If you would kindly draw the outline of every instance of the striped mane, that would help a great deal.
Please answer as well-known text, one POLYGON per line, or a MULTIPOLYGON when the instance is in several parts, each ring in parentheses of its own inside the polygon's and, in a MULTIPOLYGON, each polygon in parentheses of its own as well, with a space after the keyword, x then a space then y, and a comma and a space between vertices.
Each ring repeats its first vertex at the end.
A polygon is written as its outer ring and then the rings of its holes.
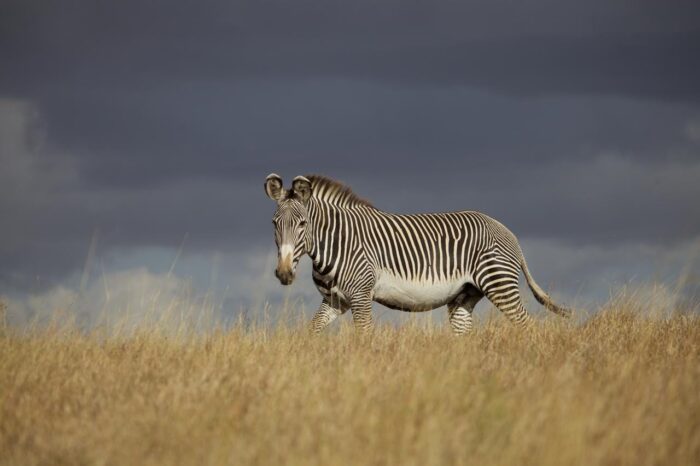
POLYGON ((309 175, 305 177, 311 182, 312 188, 312 198, 314 198, 341 207, 351 208, 361 206, 373 207, 372 204, 356 195, 351 188, 344 184, 335 180, 319 175, 309 175))

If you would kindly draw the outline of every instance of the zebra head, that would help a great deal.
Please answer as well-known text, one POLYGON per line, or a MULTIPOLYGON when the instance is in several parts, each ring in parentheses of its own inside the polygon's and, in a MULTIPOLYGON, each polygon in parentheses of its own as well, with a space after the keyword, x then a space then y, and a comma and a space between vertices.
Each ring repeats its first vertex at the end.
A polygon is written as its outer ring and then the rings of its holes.
POLYGON ((278 249, 278 263, 274 274, 284 286, 293 283, 297 264, 306 250, 306 239, 308 215, 307 202, 311 195, 311 183, 307 178, 300 176, 294 178, 291 190, 284 190, 281 177, 275 174, 270 174, 265 181, 265 190, 268 197, 277 202, 277 209, 272 220, 275 230, 275 239, 278 249))

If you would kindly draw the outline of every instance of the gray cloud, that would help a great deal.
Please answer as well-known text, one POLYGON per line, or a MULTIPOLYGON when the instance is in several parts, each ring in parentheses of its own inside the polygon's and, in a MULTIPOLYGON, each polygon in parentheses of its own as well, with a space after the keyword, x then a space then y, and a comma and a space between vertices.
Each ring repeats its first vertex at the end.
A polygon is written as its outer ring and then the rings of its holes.
POLYGON ((209 2, 207 7, 169 2, 122 2, 112 5, 85 3, 70 9, 59 3, 14 1, 4 22, 7 50, 19 56, 21 73, 13 73, 5 80, 19 89, 36 82, 35 76, 51 71, 56 79, 84 87, 109 86, 140 88, 146 83, 156 84, 163 75, 187 78, 231 79, 241 77, 317 76, 380 79, 411 83, 475 86, 511 93, 608 93, 668 99, 698 99, 698 67, 694 65, 698 50, 698 5, 694 2, 611 4, 607 2, 440 2, 361 1, 350 4, 334 2, 209 2))
MULTIPOLYGON (((230 324, 239 320, 262 323, 288 313, 287 317, 309 319, 318 306, 320 298, 312 283, 308 260, 302 261, 297 281, 290 287, 281 287, 273 276, 274 249, 262 247, 254 250, 221 253, 187 252, 180 254, 173 248, 112 249, 104 254, 98 253, 100 265, 80 286, 76 276, 64 283, 8 299, 8 321, 11 325, 46 324, 58 317, 59 322, 75 318, 82 327, 102 326, 127 331, 139 324, 156 322, 165 331, 184 325, 190 330, 230 324), (148 269, 142 266, 145 261, 150 264, 148 269)), ((550 291, 556 300, 580 311, 580 319, 627 288, 626 297, 642 312, 664 315, 695 302, 700 291, 698 287, 700 244, 699 237, 670 247, 630 243, 615 245, 572 246, 547 240, 523 238, 523 247, 531 269, 541 284, 550 291)), ((447 315, 443 310, 419 314, 403 313, 375 305, 375 314, 379 322, 430 321, 445 324, 447 315)), ((527 309, 537 316, 548 314, 534 299, 526 285, 521 283, 527 309)), ((476 313, 478 320, 487 317, 492 306, 484 299, 478 304, 476 313)))
MULTIPOLYGON (((559 276, 577 268, 575 251, 604 250, 598 263, 585 265, 583 276, 621 261, 630 276, 643 266, 614 253, 635 243, 661 256, 697 238, 700 231, 699 188, 700 119, 699 10, 697 2, 615 4, 608 2, 375 2, 209 2, 206 7, 174 2, 122 2, 110 4, 20 1, 5 3, 0 20, 0 54, 13 60, 0 75, 0 193, 0 293, 41 292, 77 280, 93 233, 98 232, 99 254, 110 273, 155 266, 174 254, 185 234, 188 259, 179 271, 202 283, 209 273, 201 258, 219 254, 224 276, 249 286, 235 289, 246 295, 260 269, 250 251, 264 257, 272 244, 269 220, 273 207, 262 193, 261 180, 272 170, 290 178, 301 173, 324 173, 347 182, 381 208, 400 212, 475 209, 496 217, 527 241, 544 242, 538 253, 553 259, 557 247, 567 248, 570 266, 561 265, 559 276)), ((276 299, 283 299, 273 280, 263 290, 276 299)), ((230 303, 251 303, 254 298, 229 296, 230 303)))
POLYGON ((449 164, 462 171, 493 165, 533 165, 553 160, 586 158, 604 151, 627 152, 646 160, 657 160, 662 152, 664 157, 692 158, 698 145, 683 136, 684 126, 699 113, 696 108, 685 105, 617 99, 580 97, 529 99, 509 98, 476 91, 453 89, 400 89, 354 81, 314 81, 231 83, 217 86, 202 82, 180 89, 121 95, 74 99, 57 96, 41 106, 55 144, 75 154, 85 175, 82 182, 98 184, 139 185, 194 176, 203 176, 227 179, 264 172, 273 164, 276 170, 323 171, 330 173, 346 173, 369 161, 408 172, 424 165, 427 157, 436 164, 449 164))
MULTIPOLYGON (((700 166, 692 157, 692 132, 672 140, 673 128, 666 127, 671 149, 659 148, 640 157, 614 151, 576 157, 576 152, 558 157, 530 158, 469 157, 439 154, 432 158, 378 157, 364 168, 356 166, 359 158, 346 161, 346 167, 331 160, 326 170, 311 169, 325 164, 305 161, 277 163, 271 159, 247 170, 243 162, 239 172, 226 175, 188 172, 186 166, 135 185, 129 182, 98 184, 85 168, 85 160, 53 153, 51 138, 41 138, 41 116, 36 106, 18 101, 7 101, 2 105, 5 124, 3 156, 4 217, 14 219, 5 231, 3 281, 9 286, 35 282, 37 276, 50 283, 65 271, 79 269, 93 230, 99 229, 101 243, 111 247, 177 245, 184 234, 189 234, 189 248, 209 250, 237 250, 243 245, 268 244, 268 218, 273 208, 262 194, 260 179, 269 171, 293 174, 315 171, 338 174, 381 208, 399 212, 474 209, 484 211, 503 221, 519 235, 562 240, 571 244, 622 243, 637 241, 653 243, 692 239, 700 229, 700 212, 695 201, 700 195, 696 181, 700 175, 700 166), (676 156, 674 143, 683 148, 676 156), (393 166, 389 173, 380 167, 393 166)), ((139 173, 169 162, 154 157, 133 168, 139 173)), ((682 125, 679 116, 676 131, 681 135, 694 120, 682 125)), ((409 128, 401 128, 399 134, 415 135, 409 128)), ((495 121, 484 126, 498 133, 495 121)), ((634 115, 618 108, 618 114, 634 115)))

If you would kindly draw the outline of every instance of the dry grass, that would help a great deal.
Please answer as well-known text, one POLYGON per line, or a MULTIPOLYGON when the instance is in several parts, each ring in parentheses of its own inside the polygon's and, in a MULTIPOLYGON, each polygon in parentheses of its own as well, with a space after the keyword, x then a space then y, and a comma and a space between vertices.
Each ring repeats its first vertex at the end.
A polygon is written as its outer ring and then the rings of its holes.
POLYGON ((551 319, 540 323, 535 331, 521 332, 501 318, 492 319, 467 338, 455 338, 442 328, 382 326, 367 338, 356 337, 345 322, 339 332, 312 339, 296 326, 191 333, 184 330, 172 333, 152 326, 127 336, 97 330, 85 333, 63 327, 29 331, 0 330, 0 464, 352 464, 522 464, 545 465, 580 464, 698 464, 700 457, 700 320, 694 312, 660 317, 641 316, 629 304, 619 300, 582 325, 551 319))

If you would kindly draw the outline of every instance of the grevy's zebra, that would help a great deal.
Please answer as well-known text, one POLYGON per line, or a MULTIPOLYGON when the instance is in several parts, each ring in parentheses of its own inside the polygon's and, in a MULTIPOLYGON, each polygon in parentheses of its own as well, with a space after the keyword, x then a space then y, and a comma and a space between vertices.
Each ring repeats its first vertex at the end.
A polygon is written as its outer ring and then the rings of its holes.
POLYGON ((504 225, 481 213, 472 211, 428 214, 399 215, 383 212, 355 195, 349 188, 333 180, 319 176, 295 177, 290 190, 284 190, 282 179, 274 173, 266 178, 265 191, 278 205, 273 221, 278 252, 278 264, 275 273, 282 284, 289 285, 293 281, 297 264, 303 254, 308 254, 313 262, 313 279, 324 299, 312 322, 312 330, 319 332, 339 315, 350 309, 357 329, 366 330, 372 326, 371 304, 373 300, 391 308, 407 311, 424 311, 447 305, 450 324, 455 333, 461 334, 472 330, 472 309, 484 295, 514 322, 525 326, 532 320, 522 304, 518 284, 521 269, 530 287, 538 301, 551 311, 568 318, 570 311, 556 305, 536 283, 529 272, 517 239, 504 225))

